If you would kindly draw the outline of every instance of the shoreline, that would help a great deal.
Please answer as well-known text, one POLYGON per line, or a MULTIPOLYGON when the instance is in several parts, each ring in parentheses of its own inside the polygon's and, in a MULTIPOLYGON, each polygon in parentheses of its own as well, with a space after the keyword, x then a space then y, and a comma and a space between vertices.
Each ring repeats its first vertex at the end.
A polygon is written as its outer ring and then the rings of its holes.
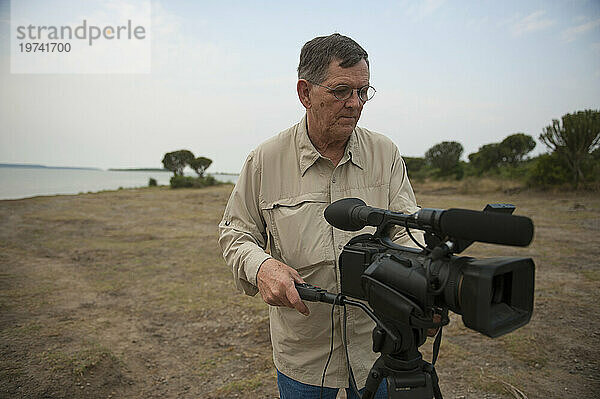
MULTIPOLYGON (((156 179, 158 186, 168 186, 173 173, 169 171, 151 171, 135 170, 111 171, 95 169, 65 169, 43 168, 5 168, 0 168, 0 200, 14 200, 44 196, 65 195, 72 195, 124 189, 132 189, 148 187, 150 179, 156 179)), ((236 176, 213 173, 207 173, 223 183, 236 182, 236 176)))

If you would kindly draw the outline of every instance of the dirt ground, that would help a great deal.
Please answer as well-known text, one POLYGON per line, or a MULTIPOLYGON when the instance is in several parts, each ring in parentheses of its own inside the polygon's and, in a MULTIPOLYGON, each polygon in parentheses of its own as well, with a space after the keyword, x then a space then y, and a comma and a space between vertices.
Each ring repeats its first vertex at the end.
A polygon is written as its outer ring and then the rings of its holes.
MULTIPOLYGON (((224 264, 217 243, 217 225, 232 186, 228 185, 196 190, 172 190, 165 188, 149 188, 67 196, 42 197, 0 202, 0 398, 277 398, 277 392, 270 350, 267 309, 260 299, 244 296, 235 290, 229 269, 224 264)), ((517 214, 531 216, 536 226, 535 241, 528 249, 476 244, 467 253, 480 258, 501 255, 531 256, 536 264, 535 310, 531 323, 515 332, 494 340, 465 328, 457 315, 446 329, 437 366, 444 398, 600 398, 600 196, 596 193, 539 193, 515 190, 470 194, 452 188, 415 185, 420 206, 426 207, 482 209, 487 202, 509 202, 517 205, 517 214)), ((431 340, 420 349, 431 358, 431 340)))

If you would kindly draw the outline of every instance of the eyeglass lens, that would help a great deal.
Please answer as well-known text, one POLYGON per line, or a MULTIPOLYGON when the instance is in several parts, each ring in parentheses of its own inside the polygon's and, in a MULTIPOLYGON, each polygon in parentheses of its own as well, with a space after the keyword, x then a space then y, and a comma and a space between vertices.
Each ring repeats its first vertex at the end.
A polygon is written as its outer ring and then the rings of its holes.
MULTIPOLYGON (((349 86, 345 85, 341 85, 333 88, 333 93, 336 98, 342 101, 346 100, 351 97, 354 89, 349 86)), ((358 95, 362 101, 366 101, 372 98, 375 93, 375 89, 370 86, 363 87, 358 90, 358 95)))

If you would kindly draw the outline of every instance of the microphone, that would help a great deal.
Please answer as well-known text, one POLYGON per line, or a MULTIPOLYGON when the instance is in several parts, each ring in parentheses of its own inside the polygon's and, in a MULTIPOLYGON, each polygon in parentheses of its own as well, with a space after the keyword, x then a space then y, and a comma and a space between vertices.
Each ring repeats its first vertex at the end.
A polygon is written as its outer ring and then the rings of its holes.
POLYGON ((360 198, 346 198, 334 202, 325 209, 324 216, 329 224, 339 229, 347 231, 357 231, 367 226, 380 226, 383 222, 431 232, 457 239, 513 246, 528 246, 533 238, 533 225, 532 220, 526 217, 494 212, 487 212, 453 208, 448 210, 424 208, 413 214, 405 214, 367 206, 360 198))
POLYGON ((367 206, 365 202, 358 198, 345 198, 334 202, 326 208, 324 214, 325 218, 329 224, 341 230, 350 231, 356 231, 360 230, 366 226, 377 226, 383 222, 384 210, 367 206))
POLYGON ((448 209, 441 214, 440 219, 440 230, 445 234, 449 236, 472 241, 515 246, 528 246, 532 241, 534 229, 532 220, 527 217, 494 212, 488 212, 460 209, 448 209))

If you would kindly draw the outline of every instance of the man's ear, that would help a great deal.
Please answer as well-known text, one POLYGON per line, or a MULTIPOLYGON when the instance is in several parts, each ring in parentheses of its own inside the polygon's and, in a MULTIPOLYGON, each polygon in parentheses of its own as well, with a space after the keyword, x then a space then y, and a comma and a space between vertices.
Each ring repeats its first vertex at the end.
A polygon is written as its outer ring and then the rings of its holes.
POLYGON ((297 90, 298 96, 300 101, 306 109, 310 109, 311 107, 311 102, 309 96, 309 90, 310 92, 309 84, 306 80, 302 79, 299 79, 297 83, 297 90))

